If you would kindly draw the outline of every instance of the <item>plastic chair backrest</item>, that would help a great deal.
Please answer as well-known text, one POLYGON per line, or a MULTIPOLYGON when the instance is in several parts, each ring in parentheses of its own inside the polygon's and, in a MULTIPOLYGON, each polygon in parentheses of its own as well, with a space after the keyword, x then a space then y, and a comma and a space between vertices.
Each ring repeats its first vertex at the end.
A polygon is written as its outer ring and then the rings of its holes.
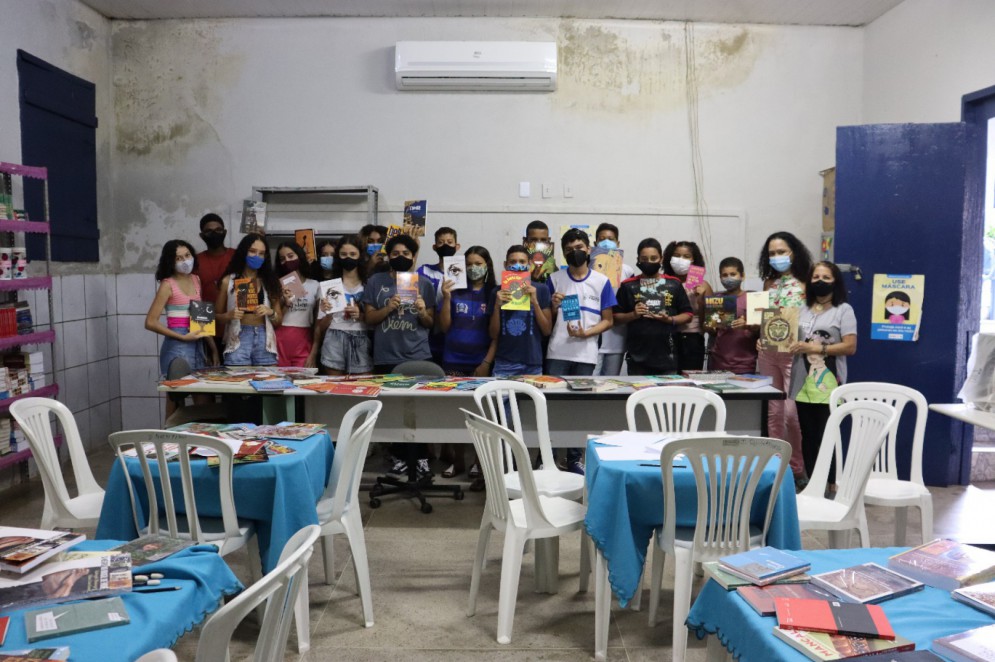
POLYGON ((887 441, 882 447, 872 469, 872 475, 881 474, 893 480, 899 480, 897 468, 897 447, 898 425, 905 407, 911 402, 915 409, 915 420, 910 459, 910 481, 919 485, 924 485, 922 471, 922 457, 928 410, 927 400, 920 391, 901 385, 876 382, 855 382, 840 386, 833 391, 830 407, 832 411, 841 403, 859 400, 868 400, 882 402, 895 408, 897 412, 895 426, 889 431, 887 441))
POLYGON ((407 376, 442 377, 446 376, 445 371, 437 364, 430 361, 418 360, 414 360, 395 365, 392 369, 392 373, 407 376))
POLYGON ((64 442, 67 446, 77 489, 79 495, 103 492, 93 477, 74 417, 68 407, 54 399, 32 397, 16 401, 10 407, 10 413, 24 433, 41 474, 46 500, 45 512, 52 515, 58 520, 65 521, 74 517, 65 504, 70 498, 61 467, 58 450, 55 444, 49 415, 54 414, 63 431, 64 442))
POLYGON ((218 490, 225 536, 224 542, 210 541, 221 549, 225 541, 240 535, 232 488, 233 451, 223 440, 202 435, 150 429, 126 431, 111 434, 108 441, 117 454, 129 493, 137 531, 142 529, 138 512, 139 502, 128 472, 126 450, 135 449, 144 480, 149 507, 148 514, 149 534, 161 532, 156 484, 159 483, 167 522, 167 536, 179 537, 176 514, 177 505, 184 507, 189 532, 193 540, 205 542, 198 512, 193 484, 189 452, 195 447, 213 450, 219 458, 219 465, 211 471, 218 471, 218 490), (162 475, 169 475, 166 444, 176 446, 182 489, 182 502, 177 504, 171 480, 158 480, 162 475), (152 466, 143 449, 155 450, 156 476, 152 472, 152 466))
POLYGON ((504 445, 508 446, 518 466, 522 499, 524 503, 527 528, 531 530, 552 527, 542 509, 527 448, 521 438, 511 430, 465 409, 461 409, 466 419, 466 425, 472 437, 485 482, 487 496, 485 505, 494 521, 510 522, 510 504, 504 477, 504 445))
POLYGON ((715 431, 724 431, 726 419, 726 408, 723 400, 715 393, 696 387, 664 386, 638 390, 628 397, 626 404, 626 414, 629 431, 638 431, 637 413, 640 407, 645 411, 650 423, 650 430, 654 432, 698 432, 703 414, 709 406, 715 409, 715 431))
POLYGON ((888 404, 866 400, 857 400, 837 406, 831 413, 827 422, 814 469, 802 494, 812 498, 824 498, 831 461, 835 455, 838 488, 835 501, 848 506, 850 514, 863 505, 863 494, 874 462, 888 434, 898 417, 898 412, 888 404), (841 426, 849 416, 851 427, 848 448, 844 456, 841 426))
POLYGON ((324 492, 323 499, 333 499, 330 519, 339 519, 344 511, 357 499, 363 470, 372 433, 382 407, 382 402, 375 400, 369 400, 356 405, 349 409, 343 417, 339 430, 329 481, 324 492))
MULTIPOLYGON (((534 408, 541 459, 545 468, 552 468, 556 466, 553 454, 549 429, 547 404, 544 394, 536 387, 520 382, 508 380, 496 380, 480 386, 473 391, 474 399, 482 416, 494 423, 514 431, 523 441, 525 437, 517 395, 522 394, 531 398, 534 408)), ((509 472, 514 469, 510 448, 505 449, 505 466, 509 472)))
POLYGON ((146 653, 136 660, 134 662, 177 662, 178 659, 175 653, 170 649, 157 649, 146 653))
POLYGON ((256 662, 267 662, 283 660, 294 610, 300 591, 306 590, 306 569, 321 530, 318 525, 310 525, 297 531, 285 545, 275 568, 209 617, 202 629, 198 643, 196 662, 216 662, 228 659, 228 647, 232 634, 240 622, 259 605, 265 602, 265 608, 253 657, 256 662))
POLYGON ((683 454, 694 473, 697 493, 697 514, 694 539, 695 560, 711 560, 750 549, 750 517, 757 488, 765 468, 774 457, 779 459, 768 499, 761 535, 761 547, 765 540, 773 510, 791 454, 791 446, 787 441, 769 438, 746 436, 718 436, 674 441, 665 445, 661 453, 661 466, 665 512, 662 536, 668 547, 674 544, 676 524, 676 495, 673 464, 676 455, 683 454))

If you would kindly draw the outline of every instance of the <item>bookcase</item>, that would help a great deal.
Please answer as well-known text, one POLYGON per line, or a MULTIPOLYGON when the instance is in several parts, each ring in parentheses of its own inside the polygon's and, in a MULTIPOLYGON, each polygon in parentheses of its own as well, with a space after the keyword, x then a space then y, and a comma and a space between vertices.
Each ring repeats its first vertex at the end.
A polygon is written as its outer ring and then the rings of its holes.
MULTIPOLYGON (((6 368, 6 376, 0 371, 0 469, 23 462, 31 456, 22 435, 16 447, 7 444, 12 428, 9 415, 10 405, 17 400, 28 397, 56 397, 59 391, 54 379, 56 374, 55 351, 51 352, 52 365, 44 366, 38 359, 43 356, 39 350, 42 345, 52 345, 55 340, 51 268, 51 240, 48 195, 48 174, 46 168, 0 162, 0 368, 6 368), (43 184, 44 216, 43 220, 27 220, 23 213, 14 209, 14 177, 38 179, 43 184), (34 260, 35 267, 30 276, 24 248, 26 234, 45 234, 44 270, 37 269, 42 260, 34 260), (32 290, 43 292, 45 296, 36 296, 34 310, 23 293, 32 290), (41 306, 47 306, 47 324, 37 324, 37 314, 41 306), (52 383, 45 383, 45 372, 52 374, 52 383), (13 315, 8 312, 13 307, 13 315)), ((61 444, 61 438, 56 436, 56 443, 61 444)))

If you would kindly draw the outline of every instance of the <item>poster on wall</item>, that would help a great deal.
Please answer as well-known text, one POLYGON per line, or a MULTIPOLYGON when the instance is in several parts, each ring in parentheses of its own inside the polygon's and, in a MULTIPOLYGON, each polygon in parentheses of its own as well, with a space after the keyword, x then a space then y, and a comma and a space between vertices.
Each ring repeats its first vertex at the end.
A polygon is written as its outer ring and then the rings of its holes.
POLYGON ((924 275, 894 274, 875 274, 873 284, 871 332, 871 339, 911 342, 917 341, 923 312, 924 288, 924 275))

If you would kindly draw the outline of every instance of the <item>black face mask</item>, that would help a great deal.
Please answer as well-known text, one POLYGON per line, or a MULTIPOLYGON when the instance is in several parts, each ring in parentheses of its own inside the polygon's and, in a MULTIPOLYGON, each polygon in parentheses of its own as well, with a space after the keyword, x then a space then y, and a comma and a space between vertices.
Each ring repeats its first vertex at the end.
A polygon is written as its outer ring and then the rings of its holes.
POLYGON ((357 268, 360 262, 355 258, 348 257, 350 258, 341 258, 337 261, 342 267, 343 271, 351 271, 357 268))
POLYGON ((636 265, 645 276, 653 276, 658 274, 663 263, 657 262, 638 262, 636 265))
POLYGON ((225 229, 219 232, 202 232, 200 236, 209 249, 215 249, 221 247, 224 243, 227 233, 225 229))
POLYGON ((397 256, 389 259, 389 267, 396 272, 406 272, 410 270, 413 265, 413 259, 402 256, 397 256))
POLYGON ((434 248, 435 252, 439 255, 440 258, 450 257, 456 254, 456 247, 446 244, 441 245, 441 246, 434 248))
POLYGON ((588 262, 588 252, 577 248, 566 255, 566 260, 569 265, 575 268, 578 268, 588 262))
POLYGON ((831 282, 821 281, 822 280, 809 283, 809 290, 817 297, 823 297, 832 294, 835 286, 835 284, 831 282))

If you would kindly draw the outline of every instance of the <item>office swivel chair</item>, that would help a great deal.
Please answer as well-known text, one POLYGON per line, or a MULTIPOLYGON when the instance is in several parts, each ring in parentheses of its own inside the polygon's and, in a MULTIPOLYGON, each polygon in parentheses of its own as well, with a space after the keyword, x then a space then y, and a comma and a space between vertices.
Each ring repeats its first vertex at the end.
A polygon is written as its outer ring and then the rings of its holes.
MULTIPOLYGON (((405 498, 414 498, 419 500, 421 512, 427 514, 432 512, 432 505, 426 500, 425 495, 439 494, 453 498, 458 501, 465 497, 460 485, 433 485, 431 474, 420 481, 417 477, 417 459, 419 444, 406 443, 393 445, 395 454, 404 454, 399 457, 407 462, 407 480, 388 475, 378 477, 375 484, 369 490, 370 508, 378 508, 381 504, 380 497, 394 494, 398 494, 405 498)), ((443 379, 446 375, 441 367, 431 361, 408 361, 394 366, 392 373, 415 377, 424 376, 443 379)), ((404 423, 406 429, 414 429, 414 403, 407 399, 404 404, 404 423)))

